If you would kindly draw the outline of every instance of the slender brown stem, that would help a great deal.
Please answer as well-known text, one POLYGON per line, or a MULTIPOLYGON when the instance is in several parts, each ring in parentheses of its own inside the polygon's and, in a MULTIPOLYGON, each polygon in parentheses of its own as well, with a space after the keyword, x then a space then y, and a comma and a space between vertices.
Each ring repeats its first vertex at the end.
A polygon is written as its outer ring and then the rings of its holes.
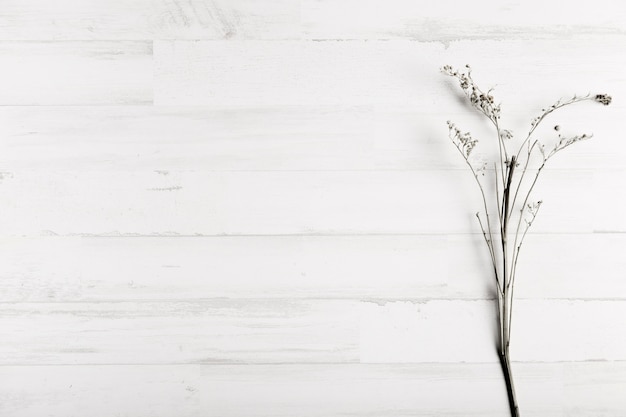
MULTIPOLYGON (((472 105, 486 116, 495 127, 498 143, 498 161, 494 163, 496 204, 500 233, 501 247, 493 241, 497 234, 496 229, 491 230, 491 221, 484 189, 476 171, 469 160, 470 153, 478 141, 473 139, 469 133, 462 134, 448 121, 449 128, 456 134, 450 137, 472 172, 480 190, 485 212, 483 221, 479 212, 475 214, 477 218, 490 254, 496 280, 497 292, 499 336, 498 345, 498 353, 505 379, 511 416, 516 417, 520 415, 514 386, 509 353, 513 307, 513 296, 517 265, 521 248, 527 233, 537 214, 541 201, 533 204, 528 204, 530 196, 547 161, 558 152, 577 142, 592 137, 586 134, 569 137, 559 135, 559 142, 547 153, 541 141, 532 137, 536 129, 554 111, 563 107, 586 100, 592 100, 607 106, 611 101, 611 97, 605 94, 577 96, 564 101, 560 100, 542 112, 539 116, 532 120, 529 132, 516 151, 512 148, 510 156, 505 141, 512 138, 511 132, 500 128, 500 105, 495 104, 490 90, 485 93, 478 87, 472 78, 469 65, 465 73, 453 70, 451 66, 443 66, 444 73, 457 78, 466 96, 472 105), (525 179, 534 150, 541 152, 543 160, 527 190, 525 179), (530 220, 524 215, 527 207, 531 216, 530 220), (521 230, 522 220, 526 223, 525 230, 521 230), (519 218, 513 217, 519 207, 519 218), (518 198, 523 200, 520 208, 518 198), (525 148, 527 154, 522 156, 525 148), (520 168, 516 170, 518 163, 520 168)), ((486 165, 480 171, 483 176, 486 165)), ((554 130, 560 130, 558 124, 554 130)))
POLYGON ((539 117, 535 119, 530 130, 527 135, 525 140, 521 144, 516 155, 518 159, 521 153, 522 149, 525 144, 529 143, 531 137, 536 129, 547 116, 556 110, 571 104, 587 100, 593 100, 594 98, 590 95, 580 97, 576 96, 564 102, 559 101, 550 107, 542 113, 539 117))
POLYGON ((507 391, 509 402, 510 411, 512 417, 519 417, 520 415, 514 385, 510 362, 509 358, 508 347, 503 352, 499 352, 499 356, 506 384, 507 391))
POLYGON ((533 142, 532 146, 529 146, 524 167, 523 166, 522 172, 518 180, 516 189, 511 206, 511 212, 513 211, 517 198, 519 191, 523 182, 524 177, 527 171, 532 152, 535 147, 539 142, 537 140, 533 142))
POLYGON ((482 232, 490 253, 495 273, 495 277, 498 287, 504 286, 504 283, 500 283, 497 271, 497 263, 495 255, 495 250, 493 246, 493 234, 491 228, 491 222, 486 198, 484 190, 477 173, 470 162, 467 155, 463 151, 453 140, 453 143, 465 161, 472 173, 480 191, 484 207, 487 226, 486 230, 485 230, 478 214, 477 216, 482 232))
MULTIPOLYGON (((513 183, 514 172, 517 161, 514 154, 508 163, 507 170, 507 176, 502 195, 502 227, 501 231, 502 235, 503 265, 503 311, 500 317, 501 344, 499 353, 505 379, 511 413, 512 417, 519 417, 519 409, 517 403, 509 359, 510 327, 512 315, 513 288, 510 286, 513 272, 508 270, 508 247, 507 242, 508 224, 510 220, 511 211, 509 208, 513 183)), ((515 256, 515 247, 512 255, 515 256)))
POLYGON ((511 193, 510 194, 516 161, 515 156, 512 156, 507 168, 507 177, 504 189, 503 190, 503 200, 502 204, 503 216, 501 234, 503 257, 503 287, 509 287, 508 277, 510 280, 510 275, 507 271, 508 250, 507 239, 507 233, 508 223, 510 218, 508 214, 509 210, 510 199, 511 193))

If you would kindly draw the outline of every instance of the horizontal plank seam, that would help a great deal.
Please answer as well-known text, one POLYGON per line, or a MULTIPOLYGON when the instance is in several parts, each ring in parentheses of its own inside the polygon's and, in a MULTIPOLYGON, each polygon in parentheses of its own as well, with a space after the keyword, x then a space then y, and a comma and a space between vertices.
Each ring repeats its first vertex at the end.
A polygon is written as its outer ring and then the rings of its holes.
MULTIPOLYGON (((368 168, 346 169, 329 169, 325 168, 321 169, 168 169, 167 171, 171 173, 276 173, 289 173, 293 172, 316 173, 348 173, 355 172, 359 173, 364 172, 370 173, 385 172, 470 172, 467 168, 459 167, 433 167, 429 168, 368 168)), ((125 173, 129 172, 138 173, 152 173, 156 170, 152 168, 140 169, 96 169, 92 170, 76 169, 56 169, 52 170, 48 168, 42 169, 33 168, 12 170, 5 165, 2 172, 37 172, 41 171, 57 173, 90 172, 108 172, 125 173)), ((583 167, 574 166, 570 168, 557 168, 551 169, 551 172, 586 174, 621 171, 626 172, 626 169, 621 168, 583 167)), ((528 171, 534 172, 536 169, 529 168, 528 171)))
POLYGON ((86 38, 79 37, 60 39, 51 39, 46 37, 36 38, 0 38, 0 43, 22 42, 39 43, 75 43, 98 42, 242 42, 248 41, 269 43, 282 42, 372 42, 406 42, 429 43, 441 43, 445 46, 452 43, 470 41, 483 41, 490 42, 503 40, 508 41, 577 41, 609 36, 616 37, 626 36, 626 31, 616 26, 599 27, 587 26, 583 28, 588 29, 579 35, 570 32, 572 28, 580 29, 581 25, 547 25, 536 27, 525 25, 513 25, 499 30, 496 25, 496 32, 485 34, 475 33, 456 36, 451 34, 439 36, 430 36, 424 33, 408 33, 404 35, 390 36, 333 37, 318 37, 307 35, 305 31, 290 36, 268 37, 254 37, 232 38, 228 39, 216 37, 185 37, 181 38, 169 37, 104 38, 86 38), (510 28, 526 29, 520 33, 510 28), (562 30, 552 30, 556 27, 562 30), (563 34, 568 36, 563 38, 563 34))
MULTIPOLYGON (((267 297, 225 297, 195 298, 131 299, 90 299, 82 300, 36 301, 0 301, 0 305, 29 305, 33 304, 42 305, 85 304, 114 304, 131 303, 135 304, 166 303, 206 303, 210 302, 239 301, 294 300, 301 301, 343 301, 352 302, 375 303, 407 302, 418 304, 425 304, 431 302, 449 301, 458 302, 496 301, 496 298, 483 297, 467 298, 454 297, 448 298, 391 298, 387 297, 383 298, 363 297, 309 297, 287 296, 269 296, 267 297)), ((626 302, 626 297, 619 297, 602 298, 594 297, 560 297, 556 298, 544 297, 516 297, 516 301, 539 301, 562 302, 601 302, 605 303, 620 302, 626 302)))
POLYGON ((143 100, 132 100, 125 104, 116 102, 116 99, 106 103, 91 103, 87 102, 83 103, 79 102, 71 104, 22 104, 0 104, 0 108, 7 107, 33 107, 38 108, 55 107, 80 107, 84 108, 99 107, 117 107, 121 108, 126 107, 157 107, 154 103, 154 98, 143 100))
MULTIPOLYGON (((8 364, 0 364, 0 367, 67 367, 72 366, 76 367, 121 366, 187 366, 220 367, 247 366, 253 367, 280 366, 307 366, 316 367, 320 366, 371 367, 417 367, 430 365, 447 366, 464 366, 499 365, 498 359, 492 362, 400 362, 378 363, 345 362, 257 362, 243 363, 239 362, 227 363, 178 362, 148 363, 84 363, 80 364, 72 363, 52 363, 30 364, 26 363, 8 364)), ((626 360, 607 360, 602 359, 598 360, 560 361, 512 361, 512 363, 519 365, 542 365, 583 364, 603 363, 610 364, 626 365, 626 360)))
MULTIPOLYGON (((146 233, 115 233, 115 232, 99 234, 91 233, 67 233, 63 234, 50 231, 44 231, 40 234, 14 235, 0 235, 0 239, 13 239, 22 238, 26 239, 39 238, 49 239, 56 238, 95 238, 99 239, 116 238, 274 238, 321 237, 368 237, 439 236, 443 237, 464 236, 482 236, 482 232, 445 232, 441 233, 431 232, 418 232, 396 233, 383 232, 377 233, 373 232, 355 233, 287 233, 265 234, 224 233, 210 234, 189 234, 165 233, 144 234, 146 233)), ((527 235, 544 236, 591 236, 599 234, 626 234, 626 231, 616 230, 598 230, 589 232, 565 232, 561 231, 547 232, 533 232, 529 231, 527 235)))

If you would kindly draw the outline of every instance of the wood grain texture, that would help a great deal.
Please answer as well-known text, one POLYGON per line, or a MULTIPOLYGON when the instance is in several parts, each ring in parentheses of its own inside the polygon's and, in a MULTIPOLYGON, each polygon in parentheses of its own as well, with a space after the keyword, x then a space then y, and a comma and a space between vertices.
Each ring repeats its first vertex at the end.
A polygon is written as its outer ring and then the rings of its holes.
MULTIPOLYGON (((290 416, 333 417, 339 415, 392 415, 501 417, 507 412, 506 395, 498 364, 421 364, 413 365, 305 365, 205 366, 201 365, 163 366, 0 366, 0 412, 16 417, 29 417, 43 414, 53 417, 70 417, 88 414, 95 417, 117 415, 167 417, 173 416, 188 417, 201 415, 240 416, 290 416)), ((626 367, 623 362, 588 362, 584 363, 534 364, 513 363, 523 415, 542 417, 613 417, 621 415, 626 406, 622 390, 626 379, 626 367)))
MULTIPOLYGON (((156 41, 154 46, 155 64, 155 105, 234 105, 257 106, 306 104, 311 105, 360 105, 437 107, 446 113, 459 104, 450 83, 443 81, 439 68, 446 64, 457 66, 474 65, 477 83, 486 89, 497 84, 496 98, 514 108, 537 109, 550 105, 559 97, 608 91, 616 97, 626 94, 626 84, 615 61, 626 45, 626 36, 617 35, 597 39, 541 41, 458 41, 446 46, 430 42, 404 41, 341 41, 319 42, 283 41, 216 41, 156 41)), ((524 131, 528 125, 527 118, 524 122, 524 131)))
POLYGON ((152 42, 0 42, 0 105, 59 105, 152 104, 152 42))
POLYGON ((356 1, 284 0, 262 1, 240 0, 124 0, 108 0, 106 4, 90 2, 77 3, 66 0, 5 0, 1 15, 0 40, 132 40, 155 39, 412 39, 447 42, 462 39, 562 39, 624 33, 623 21, 624 12, 618 3, 606 0, 590 4, 580 3, 566 8, 536 0, 523 2, 483 0, 477 5, 462 5, 451 0, 429 3, 400 0, 386 1, 378 0, 356 1))
MULTIPOLYGON (((0 274, 0 302, 69 302, 202 300, 208 298, 354 299, 384 302, 388 301, 444 299, 491 299, 493 295, 493 280, 481 237, 477 235, 441 235, 383 236, 290 236, 89 238, 81 237, 5 238, 0 241, 3 262, 0 274)), ((578 299, 621 300, 626 298, 626 283, 623 277, 626 261, 622 256, 626 238, 624 234, 607 234, 560 235, 538 234, 529 236, 519 264, 516 296, 521 299, 578 299)))
POLYGON ((109 0, 105 3, 93 2, 78 3, 67 0, 56 0, 52 2, 43 0, 6 0, 1 11, 0 40, 130 40, 175 39, 266 39, 299 38, 300 28, 300 0, 255 1, 249 0, 109 0))
POLYGON ((4 0, 0 12, 0 340, 0 415, 14 417, 67 416, 402 416, 503 416, 507 409, 504 382, 495 352, 495 313, 491 272, 473 214, 481 208, 473 181, 447 139, 446 119, 480 138, 476 163, 493 156, 488 125, 459 98, 457 86, 439 72, 440 66, 473 64, 475 80, 503 103, 502 125, 523 137, 533 117, 560 97, 589 93, 609 93, 615 98, 610 108, 585 103, 548 119, 537 136, 554 141, 556 124, 564 134, 595 133, 595 138, 556 158, 534 195, 546 202, 524 248, 517 280, 512 352, 518 393, 524 416, 619 417, 626 411, 626 282, 623 278, 626 250, 625 144, 620 135, 626 83, 621 63, 626 41, 623 6, 608 0, 565 7, 536 0, 467 3, 357 0, 113 0, 98 2, 4 0))
POLYGON ((262 105, 313 104, 340 104, 349 105, 376 104, 381 105, 418 103, 430 95, 432 88, 411 80, 433 74, 429 69, 421 69, 416 61, 427 56, 431 59, 441 55, 441 48, 433 44, 407 42, 391 44, 354 42, 262 42, 258 41, 206 42, 157 41, 154 46, 155 56, 155 105, 197 105, 208 104, 257 106, 262 105))
POLYGON ((491 39, 552 39, 577 38, 618 33, 624 34, 624 9, 611 0, 603 0, 592 3, 578 3, 565 9, 556 3, 533 0, 523 2, 509 1, 483 0, 478 3, 461 3, 451 0, 425 3, 408 0, 347 0, 343 1, 323 0, 302 0, 302 24, 306 38, 323 39, 410 39, 447 41, 491 39))
MULTIPOLYGON (((45 173, 22 171, 4 174, 0 193, 11 198, 0 201, 0 236, 85 235, 207 235, 286 234, 402 234, 481 233, 474 215, 483 206, 470 175, 463 171, 370 171, 204 172, 183 171, 170 173, 134 171, 95 172, 65 171, 45 173)), ((550 195, 532 232, 573 233, 588 233, 599 230, 625 231, 626 225, 619 209, 626 203, 609 192, 622 183, 626 171, 620 171, 607 182, 594 185, 592 172, 552 171, 536 188, 535 198, 542 198, 549 191, 550 195), (576 198, 579 189, 589 190, 590 195, 601 196, 605 200, 576 198), (608 202, 616 206, 610 211, 593 210, 608 202)))
MULTIPOLYGON (((468 169, 449 140, 446 120, 453 120, 461 129, 470 131, 482 140, 474 151, 477 156, 488 157, 496 147, 494 132, 472 111, 452 102, 449 111, 442 105, 423 105, 405 108, 382 108, 375 106, 306 106, 302 105, 270 107, 168 106, 66 106, 50 107, 34 106, 0 107, 0 131, 3 136, 0 166, 3 171, 24 170, 55 171, 70 168, 82 171, 115 170, 172 171, 345 170, 411 170, 468 169)), ((618 102, 606 109, 588 102, 564 110, 560 117, 549 117, 536 133, 549 144, 556 139, 555 124, 559 124, 563 134, 594 133, 593 139, 569 148, 550 162, 549 168, 572 170, 603 170, 621 168, 626 157, 626 142, 613 133, 624 109, 618 102)), ((505 109, 509 127, 520 137, 526 133, 529 122, 542 107, 517 109, 514 102, 505 109)))
MULTIPOLYGON (((266 299, 224 299, 186 301, 70 303, 4 303, 0 305, 0 336, 6 341, 0 348, 3 365, 86 364, 251 363, 343 363, 498 362, 495 346, 496 334, 496 307, 493 301, 438 300, 420 301, 389 301, 266 299)), ((626 301, 517 300, 515 307, 512 354, 517 361, 543 361, 626 360, 624 327, 626 323, 626 301)))

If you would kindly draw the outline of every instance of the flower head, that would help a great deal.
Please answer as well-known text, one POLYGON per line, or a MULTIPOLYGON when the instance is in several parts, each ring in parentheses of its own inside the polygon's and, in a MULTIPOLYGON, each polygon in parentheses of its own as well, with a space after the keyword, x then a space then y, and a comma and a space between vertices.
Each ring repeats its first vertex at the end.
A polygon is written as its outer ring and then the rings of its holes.
POLYGON ((612 97, 606 94, 597 94, 596 96, 595 94, 594 100, 606 106, 610 104, 612 100, 612 97))

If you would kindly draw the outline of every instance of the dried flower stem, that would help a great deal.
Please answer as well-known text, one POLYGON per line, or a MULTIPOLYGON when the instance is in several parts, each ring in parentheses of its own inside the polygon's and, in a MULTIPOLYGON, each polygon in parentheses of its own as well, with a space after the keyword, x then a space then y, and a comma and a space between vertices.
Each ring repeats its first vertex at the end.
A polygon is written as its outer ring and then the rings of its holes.
MULTIPOLYGON (((459 71, 445 65, 441 70, 448 75, 456 78, 471 105, 488 118, 495 127, 498 147, 498 161, 494 162, 495 188, 495 206, 498 216, 499 236, 495 235, 489 212, 489 204, 481 179, 487 171, 487 164, 483 164, 479 169, 475 168, 470 157, 478 142, 469 132, 463 132, 452 123, 448 122, 449 134, 450 138, 470 169, 479 188, 483 202, 485 222, 482 221, 480 212, 475 213, 491 258, 497 291, 499 339, 497 348, 506 384, 511 414, 514 417, 520 417, 514 386, 509 352, 513 311, 514 285, 519 256, 526 235, 536 217, 542 202, 528 203, 540 175, 549 159, 562 150, 577 142, 588 139, 592 136, 585 134, 569 137, 558 135, 558 140, 552 149, 546 152, 544 143, 538 139, 533 140, 533 135, 538 126, 553 112, 568 105, 588 100, 607 105, 611 103, 611 97, 605 94, 579 96, 563 101, 559 100, 547 109, 542 109, 542 114, 532 120, 530 130, 516 152, 509 156, 506 142, 513 138, 511 131, 500 128, 500 105, 495 103, 490 89, 486 93, 477 86, 471 75, 471 69, 467 65, 465 71, 459 71), (537 150, 541 155, 542 161, 530 185, 524 188, 524 179, 529 167, 529 161, 537 150), (496 237, 500 238, 500 246, 493 244, 496 237), (524 201, 518 206, 518 199, 522 196, 524 201), (522 169, 515 169, 521 165, 522 169), (526 224, 522 230, 522 223, 526 224)), ((555 131, 560 131, 559 126, 555 126, 555 131)))

